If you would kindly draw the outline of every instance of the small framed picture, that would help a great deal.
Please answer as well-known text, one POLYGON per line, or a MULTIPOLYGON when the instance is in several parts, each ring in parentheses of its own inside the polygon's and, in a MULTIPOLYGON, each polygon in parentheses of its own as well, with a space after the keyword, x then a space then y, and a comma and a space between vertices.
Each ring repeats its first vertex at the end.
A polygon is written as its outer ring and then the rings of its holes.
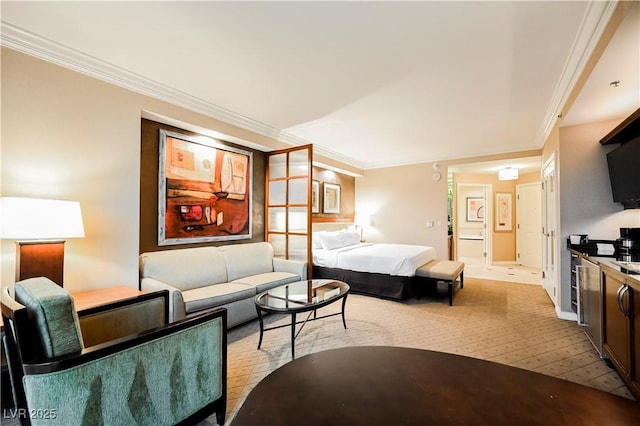
POLYGON ((496 193, 495 226, 495 232, 505 232, 512 231, 512 193, 496 193))
POLYGON ((311 212, 314 213, 320 213, 319 190, 320 185, 319 181, 316 180, 312 180, 311 203, 311 212))
POLYGON ((323 183, 323 213, 340 213, 340 202, 341 188, 339 184, 323 183))
POLYGON ((483 222, 484 218, 484 199, 481 197, 469 197, 465 199, 467 204, 466 217, 466 222, 483 222))

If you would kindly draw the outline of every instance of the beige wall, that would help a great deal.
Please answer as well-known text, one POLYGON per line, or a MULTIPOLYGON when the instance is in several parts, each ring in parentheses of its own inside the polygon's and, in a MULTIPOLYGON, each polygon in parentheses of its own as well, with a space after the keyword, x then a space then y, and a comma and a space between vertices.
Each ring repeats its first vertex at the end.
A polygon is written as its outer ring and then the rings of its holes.
POLYGON ((434 181, 431 176, 436 172, 430 163, 366 170, 363 176, 356 178, 356 213, 367 213, 371 215, 371 226, 363 232, 367 241, 425 245, 433 246, 436 250, 439 259, 447 259, 447 190, 446 165, 442 162, 439 172, 442 176, 440 180, 434 181), (428 221, 433 221, 433 227, 426 226, 428 221))
POLYGON ((541 172, 536 172, 524 174, 521 174, 516 182, 516 185, 531 183, 537 182, 541 182, 541 172))
POLYGON ((588 233, 594 239, 619 239, 619 227, 640 226, 640 209, 623 211, 622 204, 613 202, 606 158, 606 154, 619 145, 600 145, 599 140, 620 123, 620 119, 560 128, 561 214, 561 226, 559 234, 564 242, 570 233, 588 233))
POLYGON ((613 202, 605 154, 619 145, 603 146, 598 141, 620 123, 622 119, 613 120, 561 128, 559 132, 560 208, 560 222, 558 233, 560 246, 561 266, 560 284, 561 292, 561 307, 565 312, 570 310, 570 288, 571 276, 570 257, 566 244, 567 235, 574 233, 588 234, 590 239, 614 240, 619 237, 619 227, 640 227, 640 209, 623 210, 622 204, 613 202))
MULTIPOLYGON (((110 286, 119 284, 138 287, 139 192, 141 119, 144 110, 207 129, 211 129, 239 139, 274 148, 285 147, 283 143, 183 109, 132 92, 2 47, 1 75, 2 89, 2 126, 1 195, 66 199, 81 201, 86 238, 66 241, 65 286, 72 291, 110 286)), ((13 241, 2 241, 2 283, 14 282, 15 250, 13 241)))

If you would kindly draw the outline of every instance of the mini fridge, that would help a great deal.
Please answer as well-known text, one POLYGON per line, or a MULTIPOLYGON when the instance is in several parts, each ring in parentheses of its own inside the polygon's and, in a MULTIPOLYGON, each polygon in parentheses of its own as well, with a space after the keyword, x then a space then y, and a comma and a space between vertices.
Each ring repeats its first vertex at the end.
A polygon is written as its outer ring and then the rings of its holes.
POLYGON ((592 262, 580 256, 580 261, 575 270, 579 301, 578 302, 579 311, 578 314, 579 323, 584 327, 585 332, 600 356, 603 357, 603 344, 602 340, 603 336, 602 323, 602 299, 601 274, 599 266, 592 262))

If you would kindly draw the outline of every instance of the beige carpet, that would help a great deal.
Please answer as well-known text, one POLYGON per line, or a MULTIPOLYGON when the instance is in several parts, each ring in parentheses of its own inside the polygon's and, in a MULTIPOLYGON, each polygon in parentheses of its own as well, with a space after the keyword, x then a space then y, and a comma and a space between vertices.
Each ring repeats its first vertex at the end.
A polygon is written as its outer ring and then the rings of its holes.
MULTIPOLYGON (((615 371, 607 366, 599 357, 582 330, 575 322, 561 320, 556 317, 553 306, 543 289, 539 286, 471 278, 466 278, 464 288, 456 294, 453 307, 449 307, 446 298, 411 300, 402 303, 353 294, 348 296, 346 310, 347 330, 343 329, 342 322, 338 316, 307 323, 296 342, 296 357, 332 348, 363 345, 383 345, 409 347, 441 351, 489 360, 538 372, 583 384, 632 399, 632 396, 615 371)), ((265 333, 261 350, 256 350, 259 329, 257 320, 230 330, 228 337, 228 388, 227 423, 232 423, 233 416, 253 387, 272 371, 290 361, 290 329, 287 327, 265 333)), ((291 318, 272 315, 266 319, 271 325, 288 323, 291 318)), ((339 310, 339 304, 324 308, 326 313, 339 310)), ((209 421, 216 424, 212 416, 209 421)))

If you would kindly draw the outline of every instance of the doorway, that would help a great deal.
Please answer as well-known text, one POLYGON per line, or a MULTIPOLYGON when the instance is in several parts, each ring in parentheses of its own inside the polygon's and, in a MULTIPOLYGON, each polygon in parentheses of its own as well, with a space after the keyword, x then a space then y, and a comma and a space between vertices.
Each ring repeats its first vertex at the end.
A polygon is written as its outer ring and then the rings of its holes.
POLYGON ((491 232, 486 231, 492 228, 492 205, 491 201, 492 185, 488 184, 468 184, 458 183, 456 190, 456 224, 455 228, 456 242, 456 258, 466 264, 476 264, 487 265, 492 263, 492 249, 491 232))

